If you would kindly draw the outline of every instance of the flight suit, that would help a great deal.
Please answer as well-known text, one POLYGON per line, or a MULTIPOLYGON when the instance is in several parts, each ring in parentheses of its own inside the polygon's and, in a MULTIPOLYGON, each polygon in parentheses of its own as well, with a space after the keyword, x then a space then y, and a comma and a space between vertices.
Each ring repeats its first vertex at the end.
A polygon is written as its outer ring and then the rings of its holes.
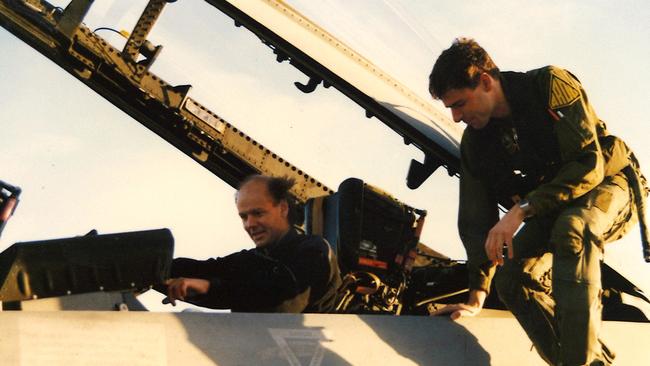
POLYGON ((567 71, 550 66, 525 73, 503 72, 500 77, 505 96, 511 109, 511 116, 506 119, 492 119, 481 131, 467 127, 462 137, 459 215, 459 232, 468 256, 469 288, 488 291, 496 269, 487 258, 484 246, 487 233, 499 221, 498 202, 508 208, 520 199, 528 199, 535 212, 513 238, 514 259, 506 261, 496 274, 495 285, 500 298, 519 321, 540 354, 548 363, 562 365, 608 364, 609 353, 598 340, 601 310, 600 264, 605 243, 619 239, 635 223, 636 215, 634 200, 624 168, 634 165, 637 182, 645 183, 631 152, 621 140, 608 134, 604 123, 598 119, 577 79, 567 71))

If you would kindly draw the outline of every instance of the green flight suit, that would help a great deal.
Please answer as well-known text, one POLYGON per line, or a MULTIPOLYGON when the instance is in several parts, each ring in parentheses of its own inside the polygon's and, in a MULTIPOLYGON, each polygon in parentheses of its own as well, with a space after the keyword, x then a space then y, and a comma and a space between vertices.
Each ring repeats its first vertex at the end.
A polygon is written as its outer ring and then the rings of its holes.
POLYGON ((459 218, 459 232, 468 256, 469 288, 488 291, 496 268, 488 261, 484 246, 487 233, 499 221, 498 202, 509 208, 518 197, 527 199, 536 212, 513 238, 514 259, 508 260, 496 273, 495 284, 500 298, 519 321, 540 354, 548 363, 561 365, 608 364, 608 360, 598 339, 601 311, 600 263, 603 258, 604 243, 619 239, 635 223, 636 213, 627 177, 621 170, 631 164, 630 151, 621 140, 609 135, 603 122, 598 119, 577 79, 567 71, 550 66, 525 73, 501 73, 501 83, 512 113, 509 119, 491 119, 486 127, 480 130, 467 127, 462 137, 459 218))

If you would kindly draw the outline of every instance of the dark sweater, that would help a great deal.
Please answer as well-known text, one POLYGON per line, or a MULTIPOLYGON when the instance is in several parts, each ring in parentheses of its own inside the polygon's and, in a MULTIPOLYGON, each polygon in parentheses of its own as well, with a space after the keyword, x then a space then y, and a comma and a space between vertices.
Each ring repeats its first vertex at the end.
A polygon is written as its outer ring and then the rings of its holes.
POLYGON ((208 293, 190 298, 188 302, 201 306, 243 312, 329 312, 334 309, 337 290, 341 282, 337 260, 326 241, 319 237, 300 234, 294 230, 290 231, 278 241, 261 248, 240 251, 221 258, 210 259, 202 261, 185 258, 176 258, 173 262, 171 272, 172 278, 181 277, 206 279, 210 281, 210 289, 208 293))

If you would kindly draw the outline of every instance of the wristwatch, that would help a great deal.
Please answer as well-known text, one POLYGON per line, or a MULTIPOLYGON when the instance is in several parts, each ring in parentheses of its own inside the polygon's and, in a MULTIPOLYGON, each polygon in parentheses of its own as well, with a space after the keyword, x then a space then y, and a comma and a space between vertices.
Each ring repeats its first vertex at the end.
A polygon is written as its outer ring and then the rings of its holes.
POLYGON ((518 202, 519 207, 522 209, 525 218, 529 218, 535 215, 535 211, 534 208, 527 199, 523 199, 518 202))

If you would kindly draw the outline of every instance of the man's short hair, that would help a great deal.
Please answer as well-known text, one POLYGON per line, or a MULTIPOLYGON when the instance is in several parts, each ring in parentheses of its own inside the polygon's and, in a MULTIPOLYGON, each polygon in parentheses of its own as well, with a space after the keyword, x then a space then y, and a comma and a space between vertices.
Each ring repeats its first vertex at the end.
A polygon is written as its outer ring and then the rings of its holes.
POLYGON ((480 76, 484 72, 489 74, 495 78, 499 78, 499 70, 487 52, 474 40, 470 38, 457 38, 448 49, 443 51, 436 61, 429 77, 429 91, 432 96, 437 99, 442 98, 450 89, 474 88, 479 84, 480 76))
POLYGON ((290 225, 302 225, 305 217, 300 204, 290 192, 291 189, 295 183, 295 179, 284 177, 276 177, 260 175, 251 175, 244 179, 239 185, 238 190, 242 188, 245 185, 253 181, 257 181, 264 182, 271 197, 275 205, 278 204, 282 201, 286 201, 289 207, 288 218, 290 225))

